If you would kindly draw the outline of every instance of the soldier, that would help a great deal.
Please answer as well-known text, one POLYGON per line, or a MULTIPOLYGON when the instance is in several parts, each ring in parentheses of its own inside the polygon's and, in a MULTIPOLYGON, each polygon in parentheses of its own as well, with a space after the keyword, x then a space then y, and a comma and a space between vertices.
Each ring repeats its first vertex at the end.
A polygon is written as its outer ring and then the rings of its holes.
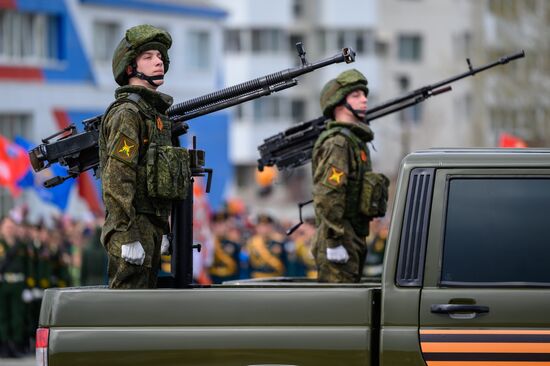
POLYGON ((388 232, 388 225, 380 219, 376 219, 372 221, 371 232, 367 238, 368 253, 366 259, 364 274, 370 277, 381 277, 383 268, 383 262, 388 232))
POLYGON ((148 25, 139 25, 129 29, 115 50, 112 64, 114 77, 120 87, 115 91, 116 100, 105 112, 101 125, 99 143, 100 166, 102 178, 103 198, 106 210, 106 219, 103 227, 101 240, 107 250, 109 259, 108 270, 109 288, 155 288, 161 255, 169 252, 169 226, 168 219, 172 201, 184 198, 190 181, 189 159, 187 149, 172 147, 171 122, 165 113, 172 103, 173 98, 156 90, 164 81, 164 76, 169 67, 168 51, 173 40, 167 31, 148 25))
POLYGON ((385 213, 388 179, 380 174, 372 173, 370 154, 367 144, 373 139, 373 132, 365 121, 368 91, 366 78, 358 70, 352 69, 343 72, 336 78, 329 81, 322 89, 320 103, 324 116, 330 119, 327 123, 327 129, 319 137, 314 146, 312 159, 313 191, 317 230, 312 250, 318 267, 318 279, 322 282, 359 282, 367 250, 365 238, 369 233, 369 222, 373 217, 381 216, 385 213))
POLYGON ((51 260, 52 255, 51 232, 43 222, 38 225, 38 245, 36 275, 39 290, 36 297, 40 298, 43 294, 44 290, 53 286, 52 282, 53 274, 53 264, 51 260))
POLYGON ((103 219, 98 219, 92 235, 82 250, 80 281, 81 285, 85 286, 98 285, 104 285, 107 271, 107 256, 102 247, 100 238, 101 236, 101 228, 103 225, 103 219))
POLYGON ((4 218, 0 224, 0 273, 1 277, 0 286, 0 337, 1 335, 0 343, 7 352, 7 355, 11 357, 20 357, 24 355, 26 346, 25 311, 24 301, 29 301, 32 297, 30 291, 26 286, 27 273, 29 264, 27 248, 26 244, 17 239, 17 226, 13 219, 9 216, 4 218))
POLYGON ((212 229, 214 236, 214 255, 213 262, 209 269, 209 273, 213 283, 221 283, 225 281, 237 280, 240 276, 240 244, 237 238, 231 237, 228 223, 229 215, 225 212, 221 211, 212 215, 212 229))
POLYGON ((249 257, 251 278, 259 278, 283 276, 286 274, 287 265, 287 261, 285 249, 284 236, 275 231, 273 218, 267 215, 259 215, 256 227, 256 234, 249 239, 247 246, 249 257))
POLYGON ((315 234, 315 227, 313 218, 307 218, 293 235, 295 247, 296 264, 297 266, 296 275, 302 277, 306 277, 310 279, 317 279, 318 275, 315 260, 312 254, 311 249, 312 241, 315 234))

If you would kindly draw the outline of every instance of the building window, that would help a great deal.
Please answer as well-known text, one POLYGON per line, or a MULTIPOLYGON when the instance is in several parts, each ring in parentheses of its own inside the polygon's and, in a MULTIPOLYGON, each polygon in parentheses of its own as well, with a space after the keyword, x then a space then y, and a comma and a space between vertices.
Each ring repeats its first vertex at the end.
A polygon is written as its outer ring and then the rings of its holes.
POLYGON ((307 53, 307 45, 305 41, 305 36, 302 34, 291 34, 289 37, 290 52, 293 54, 297 53, 296 45, 298 42, 302 42, 303 46, 307 53))
MULTIPOLYGON (((372 47, 368 42, 372 42, 372 33, 368 31, 366 32, 362 30, 340 30, 332 32, 336 41, 336 46, 339 50, 345 47, 350 47, 354 49, 358 54, 365 54, 371 51, 372 47)), ((321 42, 328 42, 332 37, 327 37, 323 34, 324 38, 321 39, 321 42)), ((332 49, 334 45, 326 44, 322 46, 326 49, 332 49)))
POLYGON ((472 36, 469 31, 466 31, 453 35, 453 50, 455 57, 459 59, 463 58, 467 55, 471 54, 472 36))
POLYGON ((235 165, 235 174, 237 186, 240 188, 246 188, 254 185, 255 181, 254 179, 256 167, 248 165, 235 165))
POLYGON ((512 20, 518 18, 518 8, 521 3, 517 1, 505 0, 490 0, 488 5, 490 12, 497 16, 507 19, 512 20))
POLYGON ((300 19, 304 18, 305 14, 305 10, 306 2, 303 0, 293 0, 292 8, 293 14, 296 19, 300 19))
POLYGON ((276 29, 253 29, 251 33, 252 37, 252 52, 278 52, 283 50, 284 40, 284 34, 282 30, 276 29))
POLYGON ((399 60, 406 61, 420 61, 422 54, 422 39, 420 35, 400 35, 398 38, 398 56, 399 60))
POLYGON ((301 122, 305 120, 306 116, 306 101, 302 99, 294 99, 290 101, 291 105, 290 107, 291 113, 291 117, 294 122, 301 122))
MULTIPOLYGON (((417 104, 401 110, 399 113, 399 118, 401 122, 414 122, 416 123, 421 121, 422 117, 422 104, 417 104)), ((409 76, 405 75, 398 75, 397 80, 398 86, 402 95, 409 91, 410 87, 410 80, 409 76)))
POLYGON ((253 100, 253 116, 254 120, 261 120, 266 119, 280 118, 282 109, 281 106, 282 101, 281 97, 275 96, 271 96, 268 98, 261 98, 253 100))
POLYGON ((211 35, 208 31, 202 30, 190 31, 188 35, 188 50, 193 50, 193 52, 186 52, 187 65, 190 70, 199 71, 206 71, 210 69, 212 64, 211 47, 211 35))
POLYGON ((229 29, 225 31, 224 36, 224 51, 229 52, 239 52, 243 50, 242 45, 241 35, 241 31, 239 30, 233 29, 229 29))
POLYGON ((327 31, 323 30, 317 30, 316 35, 317 33, 317 45, 321 54, 323 54, 327 51, 328 47, 327 35, 327 31))
POLYGON ((103 22, 99 21, 94 23, 93 27, 94 31, 93 41, 94 57, 98 62, 111 62, 113 55, 115 49, 121 36, 121 31, 120 27, 117 23, 109 22, 103 22))
POLYGON ((57 16, 43 14, 19 12, 10 10, 4 10, 0 9, 0 59, 20 62, 32 64, 37 64, 46 61, 52 61, 59 60, 61 53, 59 47, 59 20, 57 16))

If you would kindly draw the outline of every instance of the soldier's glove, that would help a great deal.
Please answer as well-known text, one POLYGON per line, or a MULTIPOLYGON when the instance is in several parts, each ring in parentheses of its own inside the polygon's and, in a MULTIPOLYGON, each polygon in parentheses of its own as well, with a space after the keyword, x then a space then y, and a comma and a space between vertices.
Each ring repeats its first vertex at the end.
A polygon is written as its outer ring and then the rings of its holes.
POLYGON ((36 300, 42 299, 43 295, 43 290, 35 287, 31 290, 32 292, 33 299, 36 300))
POLYGON ((170 244, 170 240, 168 237, 168 235, 164 235, 162 236, 161 249, 161 255, 167 255, 169 254, 170 244))
POLYGON ((349 256, 347 251, 343 245, 339 245, 338 247, 332 248, 327 247, 327 253, 326 251, 327 258, 330 262, 339 263, 345 263, 349 260, 349 256))
POLYGON ((143 248, 139 240, 134 242, 122 245, 121 256, 123 259, 129 263, 137 265, 142 265, 144 261, 145 257, 145 253, 143 248))
POLYGON ((33 299, 32 291, 29 289, 24 289, 21 296, 24 303, 30 303, 33 299))

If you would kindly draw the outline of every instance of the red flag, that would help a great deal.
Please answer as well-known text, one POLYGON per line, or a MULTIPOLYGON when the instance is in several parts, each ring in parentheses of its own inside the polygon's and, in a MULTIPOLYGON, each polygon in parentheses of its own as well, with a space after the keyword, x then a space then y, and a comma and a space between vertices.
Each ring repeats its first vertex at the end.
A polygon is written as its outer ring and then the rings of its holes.
POLYGON ((91 212, 97 217, 104 217, 104 208, 101 201, 96 188, 94 187, 93 176, 87 173, 83 173, 77 178, 79 194, 86 202, 91 212))
POLYGON ((31 167, 27 151, 17 144, 10 141, 6 138, 0 135, 0 186, 5 186, 9 189, 13 196, 17 197, 21 193, 21 189, 17 186, 17 182, 27 174, 31 167))
POLYGON ((193 250, 193 274, 196 281, 202 284, 209 284, 211 281, 207 273, 207 269, 212 264, 213 256, 214 236, 210 227, 210 207, 203 187, 203 183, 201 179, 196 179, 193 188, 194 197, 193 206, 193 241, 202 244, 201 252, 193 250))
POLYGON ((513 135, 504 132, 500 134, 499 143, 499 147, 506 148, 526 148, 527 146, 526 142, 522 139, 513 135))

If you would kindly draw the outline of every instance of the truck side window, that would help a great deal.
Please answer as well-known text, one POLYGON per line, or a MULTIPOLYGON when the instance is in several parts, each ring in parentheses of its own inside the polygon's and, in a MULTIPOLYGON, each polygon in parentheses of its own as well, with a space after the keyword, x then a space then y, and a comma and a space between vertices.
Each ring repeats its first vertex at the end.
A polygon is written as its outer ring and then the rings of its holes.
POLYGON ((550 286, 550 178, 542 177, 532 177, 522 178, 493 176, 474 178, 456 177, 448 180, 448 195, 445 220, 441 284, 452 286, 515 285, 526 284, 550 286))

